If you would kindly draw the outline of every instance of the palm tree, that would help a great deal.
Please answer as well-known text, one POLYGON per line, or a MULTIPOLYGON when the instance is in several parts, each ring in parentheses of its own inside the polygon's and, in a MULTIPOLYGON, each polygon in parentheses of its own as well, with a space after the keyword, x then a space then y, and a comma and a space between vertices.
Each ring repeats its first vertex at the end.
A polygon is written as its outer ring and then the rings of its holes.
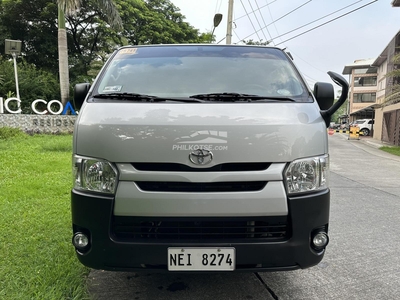
MULTIPOLYGON (((64 105, 68 102, 69 98, 69 77, 68 54, 67 37, 65 23, 65 15, 71 15, 79 9, 82 0, 58 0, 58 43, 59 65, 60 88, 61 94, 61 101, 64 105)), ((111 25, 116 29, 122 29, 122 21, 118 12, 112 0, 92 0, 97 2, 98 7, 106 14, 109 20, 111 25)))

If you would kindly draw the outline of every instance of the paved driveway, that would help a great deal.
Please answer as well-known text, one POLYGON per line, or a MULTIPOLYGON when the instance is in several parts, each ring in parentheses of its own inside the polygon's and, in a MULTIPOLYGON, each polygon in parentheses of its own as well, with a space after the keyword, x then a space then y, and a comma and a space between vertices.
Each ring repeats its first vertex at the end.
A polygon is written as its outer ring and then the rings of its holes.
POLYGON ((329 137, 331 160, 331 194, 330 243, 323 261, 318 266, 308 269, 288 272, 215 274, 169 274, 117 273, 93 270, 89 277, 89 289, 95 299, 112 299, 116 300, 135 299, 172 299, 176 300, 181 299, 300 299, 308 300, 335 299, 376 299, 391 300, 400 299, 400 158, 385 153, 363 140, 348 141, 346 135, 336 134, 329 137))

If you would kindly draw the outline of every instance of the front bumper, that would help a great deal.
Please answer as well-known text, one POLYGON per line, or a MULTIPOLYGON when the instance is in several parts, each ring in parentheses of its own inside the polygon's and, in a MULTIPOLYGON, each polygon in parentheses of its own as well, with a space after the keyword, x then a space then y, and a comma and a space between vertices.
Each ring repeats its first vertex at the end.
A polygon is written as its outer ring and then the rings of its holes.
POLYGON ((291 270, 310 267, 319 263, 323 259, 324 251, 316 252, 311 248, 311 233, 318 228, 328 229, 330 194, 329 190, 315 194, 288 198, 290 235, 286 240, 272 241, 248 241, 232 242, 228 240, 220 242, 184 242, 177 240, 172 241, 150 242, 141 241, 137 242, 116 240, 111 229, 114 201, 112 197, 102 197, 80 193, 73 189, 72 194, 72 217, 74 233, 81 231, 90 234, 90 250, 84 254, 77 252, 77 256, 81 263, 91 268, 118 271, 167 271, 167 247, 234 247, 236 251, 236 271, 268 271, 291 270))

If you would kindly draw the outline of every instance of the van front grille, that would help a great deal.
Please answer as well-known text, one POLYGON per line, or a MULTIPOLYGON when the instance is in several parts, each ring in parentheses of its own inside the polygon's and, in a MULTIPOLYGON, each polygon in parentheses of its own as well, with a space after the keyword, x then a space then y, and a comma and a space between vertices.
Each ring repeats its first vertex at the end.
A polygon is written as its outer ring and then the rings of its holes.
POLYGON ((182 182, 157 182, 137 181, 136 184, 140 189, 144 191, 159 192, 244 192, 257 191, 261 190, 265 187, 267 183, 266 181, 244 182, 214 182, 208 183, 200 182, 202 183, 182 182))
POLYGON ((279 241, 289 238, 289 231, 288 220, 287 216, 267 217, 241 218, 228 218, 224 217, 218 218, 155 218, 133 217, 126 217, 114 216, 112 223, 112 233, 116 239, 124 241, 141 241, 145 240, 180 241, 184 240, 189 242, 204 241, 224 241, 255 240, 262 240, 279 241))

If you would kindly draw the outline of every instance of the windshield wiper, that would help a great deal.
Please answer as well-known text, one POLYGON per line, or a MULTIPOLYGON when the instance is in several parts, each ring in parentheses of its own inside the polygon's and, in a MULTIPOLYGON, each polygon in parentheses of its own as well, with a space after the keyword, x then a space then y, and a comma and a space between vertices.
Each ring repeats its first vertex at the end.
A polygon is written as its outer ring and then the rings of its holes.
POLYGON ((207 102, 237 102, 270 101, 295 101, 294 99, 286 97, 276 97, 256 95, 249 94, 233 93, 218 93, 198 94, 187 97, 162 97, 151 95, 135 93, 125 93, 102 93, 94 95, 93 94, 93 98, 111 99, 115 99, 128 101, 147 102, 158 102, 173 101, 190 103, 207 102))
POLYGON ((200 99, 185 98, 175 97, 160 97, 152 95, 141 94, 137 93, 129 93, 123 92, 125 93, 102 93, 94 95, 93 94, 93 98, 114 99, 131 101, 150 102, 176 101, 181 102, 205 102, 200 99))
POLYGON ((277 97, 257 95, 250 94, 234 93, 229 93, 226 92, 222 93, 214 93, 198 94, 190 96, 189 98, 200 99, 206 99, 210 101, 233 102, 248 102, 265 100, 269 101, 273 100, 274 101, 295 101, 294 99, 287 97, 277 97))
POLYGON ((129 93, 123 92, 125 93, 102 93, 94 95, 92 96, 95 98, 115 99, 130 100, 134 99, 135 100, 152 100, 158 97, 144 94, 133 93, 129 93))

